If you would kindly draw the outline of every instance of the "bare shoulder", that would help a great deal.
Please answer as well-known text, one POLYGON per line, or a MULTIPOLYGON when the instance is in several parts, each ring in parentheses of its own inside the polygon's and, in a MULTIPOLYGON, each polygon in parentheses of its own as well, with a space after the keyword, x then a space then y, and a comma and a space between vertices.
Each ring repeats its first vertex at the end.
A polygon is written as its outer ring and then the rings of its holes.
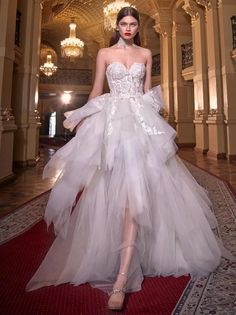
POLYGON ((152 62, 152 54, 151 50, 146 48, 140 47, 138 47, 139 51, 139 54, 142 59, 145 60, 146 65, 149 64, 153 63, 152 62))
POLYGON ((103 57, 107 55, 109 51, 109 48, 101 48, 100 50, 99 48, 98 55, 102 57, 103 57))
POLYGON ((100 64, 106 65, 107 61, 107 60, 109 57, 110 52, 110 48, 102 48, 98 51, 97 56, 97 64, 98 64, 102 65, 100 64))
POLYGON ((152 54, 151 50, 143 47, 139 47, 141 53, 147 58, 151 56, 152 54))

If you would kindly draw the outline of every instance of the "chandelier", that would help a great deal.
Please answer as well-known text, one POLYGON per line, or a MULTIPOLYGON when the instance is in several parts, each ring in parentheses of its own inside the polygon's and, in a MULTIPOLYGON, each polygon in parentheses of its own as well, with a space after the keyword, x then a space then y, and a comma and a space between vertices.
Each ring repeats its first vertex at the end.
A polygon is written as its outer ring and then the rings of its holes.
MULTIPOLYGON (((104 16, 104 26, 106 30, 114 30, 116 27, 116 21, 117 13, 124 7, 129 7, 131 6, 130 3, 123 0, 115 0, 115 1, 110 3, 105 7, 103 8, 104 16)), ((132 6, 132 7, 136 8, 133 6, 132 6)))
POLYGON ((54 74, 57 70, 57 66, 54 65, 54 63, 52 63, 52 55, 50 54, 47 55, 47 60, 44 64, 40 66, 40 71, 42 71, 46 76, 50 76, 54 74))
POLYGON ((61 42, 61 48, 62 56, 72 58, 81 57, 83 56, 84 42, 78 38, 76 36, 76 24, 72 21, 69 26, 70 30, 69 38, 67 38, 62 41, 61 42))

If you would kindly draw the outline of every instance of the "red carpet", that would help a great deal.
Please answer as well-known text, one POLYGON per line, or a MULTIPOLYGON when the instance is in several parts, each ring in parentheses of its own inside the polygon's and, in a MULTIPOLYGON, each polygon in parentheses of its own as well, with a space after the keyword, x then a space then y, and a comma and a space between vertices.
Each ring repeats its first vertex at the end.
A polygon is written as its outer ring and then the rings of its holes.
POLYGON ((47 233, 45 224, 42 220, 32 228, 23 234, 0 246, 0 304, 0 315, 87 315, 103 315, 107 314, 142 315, 170 315, 181 295, 189 280, 189 277, 185 277, 175 278, 171 277, 163 278, 146 278, 143 284, 143 290, 139 292, 127 295, 125 307, 125 311, 119 313, 106 310, 107 295, 97 289, 93 289, 89 285, 75 286, 67 284, 54 287, 54 286, 43 288, 30 292, 25 292, 26 283, 28 282, 42 260, 53 240, 54 236, 52 232, 47 233))

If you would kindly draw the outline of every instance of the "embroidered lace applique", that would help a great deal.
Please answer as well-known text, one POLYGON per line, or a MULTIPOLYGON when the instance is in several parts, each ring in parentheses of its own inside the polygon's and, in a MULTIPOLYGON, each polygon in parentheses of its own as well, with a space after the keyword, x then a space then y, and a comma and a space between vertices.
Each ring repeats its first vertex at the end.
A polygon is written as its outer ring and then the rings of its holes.
MULTIPOLYGON (((133 63, 129 69, 123 64, 119 62, 112 62, 107 68, 107 78, 110 90, 111 96, 116 100, 127 98, 129 99, 132 111, 136 118, 138 123, 148 135, 160 135, 164 133, 164 132, 157 130, 156 126, 151 126, 147 124, 141 112, 143 106, 138 100, 143 94, 143 79, 145 75, 145 65, 142 63, 133 63)), ((108 114, 107 118, 107 122, 106 135, 109 136, 112 134, 113 130, 113 122, 112 124, 113 117, 117 111, 119 106, 119 102, 114 102, 108 114)), ((152 99, 154 95, 147 96, 152 99)), ((137 125, 134 127, 137 128, 137 125)))
POLYGON ((112 119, 117 110, 117 105, 113 104, 111 109, 108 115, 107 119, 107 123, 106 132, 105 132, 107 136, 110 136, 112 134, 113 130, 112 119))
POLYGON ((110 90, 111 96, 119 98, 125 98, 136 97, 143 94, 143 78, 145 74, 145 65, 141 63, 133 63, 129 69, 123 64, 119 62, 114 62, 107 66, 107 77, 110 90))
POLYGON ((155 126, 151 126, 146 123, 145 120, 140 111, 144 106, 142 104, 134 102, 131 103, 131 105, 134 113, 137 118, 137 120, 145 132, 149 135, 160 135, 165 133, 161 131, 160 130, 159 132, 155 126))

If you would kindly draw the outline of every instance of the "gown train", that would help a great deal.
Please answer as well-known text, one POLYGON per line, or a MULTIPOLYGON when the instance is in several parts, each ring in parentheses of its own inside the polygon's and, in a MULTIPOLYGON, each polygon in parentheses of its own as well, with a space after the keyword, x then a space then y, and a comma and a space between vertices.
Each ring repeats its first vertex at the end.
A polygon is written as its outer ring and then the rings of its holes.
POLYGON ((65 127, 72 130, 83 120, 74 138, 56 152, 45 168, 44 177, 57 176, 57 181, 51 192, 45 213, 45 219, 48 225, 53 223, 57 236, 46 256, 27 286, 27 290, 33 290, 45 286, 69 282, 76 285, 88 282, 93 286, 108 292, 112 289, 113 284, 119 271, 128 272, 127 291, 139 291, 144 276, 179 276, 189 274, 194 278, 206 275, 218 266, 221 258, 221 251, 212 230, 217 224, 207 192, 195 180, 176 154, 176 147, 174 140, 177 132, 158 114, 163 102, 159 85, 143 95, 143 83, 145 75, 145 64, 135 62, 129 70, 120 62, 114 62, 107 67, 106 73, 111 93, 104 94, 91 100, 82 108, 66 113, 65 127), (82 192, 79 201, 75 202, 78 192, 82 192))

